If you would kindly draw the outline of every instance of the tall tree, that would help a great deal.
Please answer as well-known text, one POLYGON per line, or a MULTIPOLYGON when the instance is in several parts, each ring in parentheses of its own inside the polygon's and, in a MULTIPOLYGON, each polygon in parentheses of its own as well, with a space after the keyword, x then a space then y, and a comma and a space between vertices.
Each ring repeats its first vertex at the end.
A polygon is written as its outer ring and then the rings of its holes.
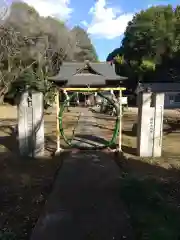
POLYGON ((76 43, 76 46, 74 55, 74 59, 78 61, 80 61, 89 60, 94 62, 98 61, 98 57, 94 47, 92 44, 90 39, 86 31, 78 26, 77 26, 73 28, 71 32, 73 36, 76 43))
POLYGON ((23 78, 30 82, 28 83, 34 86, 34 80, 38 87, 40 82, 45 85, 50 89, 50 87, 47 81, 44 80, 50 75, 54 75, 59 72, 62 61, 74 61, 72 60, 82 61, 86 59, 93 61, 97 61, 97 55, 93 46, 86 32, 82 29, 78 27, 71 31, 67 27, 62 21, 51 17, 44 18, 39 16, 35 9, 22 2, 17 2, 12 5, 11 13, 9 17, 6 21, 4 27, 1 27, 0 32, 0 52, 1 50, 0 59, 0 98, 4 96, 11 86, 11 85, 17 87, 18 84, 14 84, 14 81, 19 80, 19 84, 22 86, 21 82, 23 78), (32 76, 32 82, 31 79, 31 74, 32 76))
POLYGON ((136 14, 133 18, 129 23, 125 32, 123 42, 122 40, 122 45, 124 52, 125 59, 130 60, 135 60, 139 62, 145 59, 153 59, 156 63, 161 62, 161 55, 168 51, 171 51, 174 42, 174 38, 175 20, 173 8, 170 4, 167 6, 158 6, 149 8, 146 10, 136 14))
POLYGON ((123 50, 121 46, 120 48, 118 48, 114 49, 111 53, 109 53, 106 59, 107 62, 112 61, 113 61, 116 56, 123 56, 123 50))
POLYGON ((114 50, 108 57, 114 56, 114 53, 117 53, 124 58, 125 63, 121 64, 116 61, 116 69, 118 70, 118 74, 127 73, 127 76, 131 75, 138 76, 138 79, 148 79, 146 78, 169 80, 175 80, 180 79, 179 61, 180 51, 180 5, 174 8, 170 5, 166 6, 158 6, 149 8, 138 13, 134 15, 133 19, 129 23, 124 34, 121 49, 120 47, 118 51, 114 50))

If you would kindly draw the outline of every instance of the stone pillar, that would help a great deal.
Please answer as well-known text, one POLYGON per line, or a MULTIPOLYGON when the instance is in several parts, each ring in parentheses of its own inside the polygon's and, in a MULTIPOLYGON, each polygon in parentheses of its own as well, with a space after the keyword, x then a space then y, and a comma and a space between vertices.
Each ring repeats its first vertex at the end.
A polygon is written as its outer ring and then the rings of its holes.
POLYGON ((43 109, 44 111, 43 102, 43 94, 38 92, 32 92, 30 95, 28 91, 27 91, 22 94, 18 107, 18 125, 19 143, 19 147, 20 155, 33 157, 42 156, 44 153, 44 124, 43 109))
POLYGON ((153 146, 154 128, 154 116, 155 108, 153 107, 151 107, 151 99, 152 93, 144 93, 140 92, 138 98, 138 115, 137 144, 137 152, 139 156, 144 157, 151 157, 153 154, 153 146))
POLYGON ((43 94, 40 92, 34 92, 33 94, 32 92, 32 97, 33 115, 33 125, 32 123, 33 131, 33 150, 32 148, 33 157, 43 156, 44 154, 44 109, 43 98, 43 94))
POLYGON ((155 115, 154 130, 154 136, 153 153, 153 157, 160 157, 162 153, 162 146, 163 128, 163 124, 164 106, 164 93, 155 93, 154 96, 155 115))
POLYGON ((28 92, 24 92, 21 96, 18 105, 18 133, 19 147, 20 155, 25 156, 30 156, 30 155, 32 152, 32 141, 31 137, 28 137, 31 135, 31 131, 32 125, 31 127, 32 115, 32 106, 29 105, 28 99, 29 95, 28 92))

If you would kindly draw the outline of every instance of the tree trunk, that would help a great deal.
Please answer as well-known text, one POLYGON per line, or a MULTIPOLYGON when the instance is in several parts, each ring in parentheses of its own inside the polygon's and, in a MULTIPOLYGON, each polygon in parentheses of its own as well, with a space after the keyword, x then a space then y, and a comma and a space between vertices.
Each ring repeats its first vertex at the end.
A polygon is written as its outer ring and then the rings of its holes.
POLYGON ((1 95, 0 98, 0 104, 1 106, 4 102, 4 95, 1 95))
POLYGON ((4 99, 5 95, 8 91, 9 90, 5 87, 1 89, 0 90, 0 104, 1 106, 4 102, 4 99))

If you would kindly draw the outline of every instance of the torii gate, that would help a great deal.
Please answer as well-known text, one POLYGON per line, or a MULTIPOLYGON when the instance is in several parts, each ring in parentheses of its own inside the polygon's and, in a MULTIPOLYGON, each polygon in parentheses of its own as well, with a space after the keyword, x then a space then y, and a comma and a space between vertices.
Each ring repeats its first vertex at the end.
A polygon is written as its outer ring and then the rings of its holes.
MULTIPOLYGON (((57 93, 56 97, 57 111, 57 153, 61 151, 60 142, 60 132, 63 137, 66 143, 68 144, 68 142, 63 134, 63 130, 61 127, 61 118, 62 112, 60 109, 59 103, 60 95, 62 91, 66 93, 66 97, 68 91, 74 93, 73 95, 79 92, 89 92, 96 93, 100 95, 100 92, 105 91, 110 91, 113 96, 113 91, 119 91, 119 95, 120 99, 122 98, 122 91, 126 89, 122 85, 123 81, 128 78, 116 75, 114 68, 109 63, 105 62, 100 62, 92 63, 88 61, 83 62, 85 63, 71 62, 64 62, 58 75, 53 77, 49 78, 50 81, 54 82, 57 87, 57 93)), ((114 142, 118 133, 119 133, 119 142, 117 150, 121 152, 121 124, 122 110, 121 101, 120 102, 116 124, 116 128, 114 132, 113 137, 110 142, 111 146, 114 142)), ((69 96, 66 100, 66 104, 70 101, 69 96)))

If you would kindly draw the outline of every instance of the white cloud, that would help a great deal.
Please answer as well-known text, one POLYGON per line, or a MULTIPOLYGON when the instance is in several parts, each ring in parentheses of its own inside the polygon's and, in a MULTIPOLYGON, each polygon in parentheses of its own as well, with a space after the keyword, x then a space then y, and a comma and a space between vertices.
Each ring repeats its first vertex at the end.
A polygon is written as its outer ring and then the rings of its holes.
POLYGON ((133 13, 123 13, 121 9, 116 7, 107 7, 107 3, 106 0, 97 0, 97 1, 93 7, 89 10, 89 14, 92 15, 92 20, 90 24, 88 24, 87 28, 87 32, 92 35, 98 37, 102 37, 108 39, 112 39, 116 37, 121 36, 124 32, 128 23, 132 18, 133 17, 133 13))
POLYGON ((83 20, 82 22, 81 20, 81 24, 86 27, 88 27, 88 25, 87 21, 83 20))
POLYGON ((50 16, 57 17, 63 20, 65 20, 69 19, 73 10, 69 5, 70 5, 70 0, 24 0, 28 5, 32 6, 38 11, 40 15, 45 17, 50 16))

